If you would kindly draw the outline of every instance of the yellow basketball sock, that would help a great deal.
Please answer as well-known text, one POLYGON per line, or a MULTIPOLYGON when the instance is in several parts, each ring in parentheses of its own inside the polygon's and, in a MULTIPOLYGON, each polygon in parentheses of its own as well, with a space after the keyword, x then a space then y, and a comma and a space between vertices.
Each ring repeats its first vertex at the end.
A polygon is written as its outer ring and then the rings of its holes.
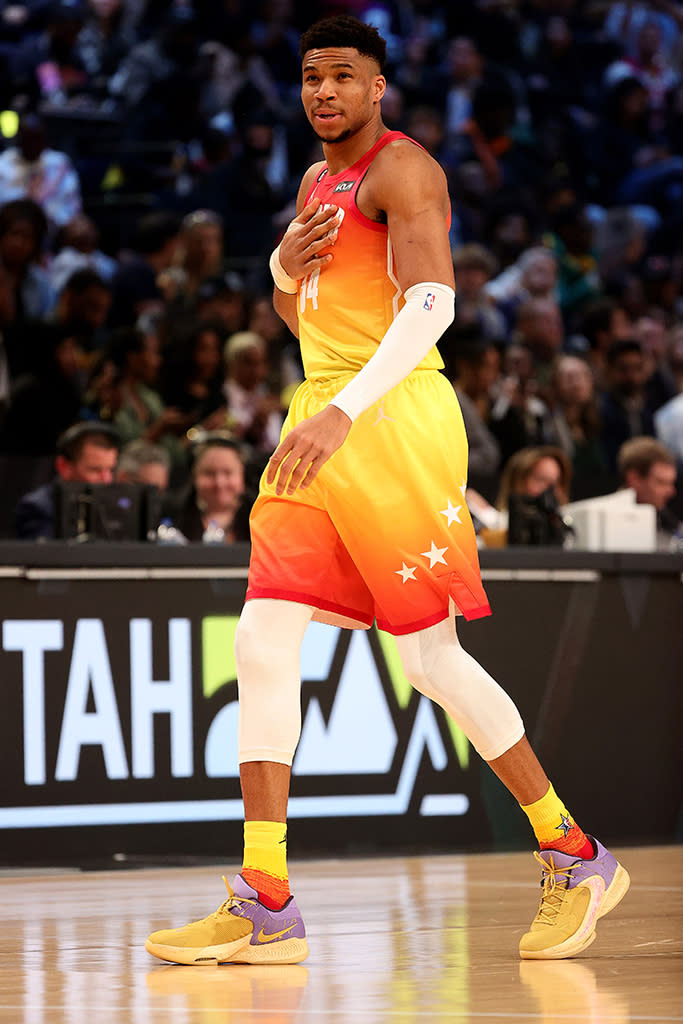
POLYGON ((545 796, 529 805, 520 805, 529 819, 541 849, 549 848, 585 859, 591 858, 594 854, 594 849, 590 840, 576 823, 567 810, 564 804, 557 796, 551 784, 545 796))
POLYGON ((243 865, 241 873, 246 882, 256 890, 262 903, 272 909, 280 909, 290 896, 287 866, 287 824, 280 822, 258 821, 245 821, 244 826, 244 850, 243 865))

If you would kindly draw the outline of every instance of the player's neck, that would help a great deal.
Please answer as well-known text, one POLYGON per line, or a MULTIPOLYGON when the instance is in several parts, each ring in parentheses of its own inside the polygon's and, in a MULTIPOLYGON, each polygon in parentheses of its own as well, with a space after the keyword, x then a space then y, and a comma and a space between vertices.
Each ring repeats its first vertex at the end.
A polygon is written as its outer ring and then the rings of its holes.
POLYGON ((323 143, 323 151, 331 176, 339 173, 350 167, 363 157, 388 130, 381 120, 368 123, 344 141, 337 143, 323 143))

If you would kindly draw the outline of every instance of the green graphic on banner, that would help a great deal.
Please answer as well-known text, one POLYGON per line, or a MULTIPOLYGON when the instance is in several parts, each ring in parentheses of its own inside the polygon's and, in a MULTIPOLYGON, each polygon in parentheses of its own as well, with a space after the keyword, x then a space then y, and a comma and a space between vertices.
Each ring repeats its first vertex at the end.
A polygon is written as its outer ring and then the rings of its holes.
POLYGON ((224 684, 236 680, 237 674, 234 650, 235 632, 239 617, 234 616, 207 616, 202 619, 202 693, 205 698, 211 698, 224 684))

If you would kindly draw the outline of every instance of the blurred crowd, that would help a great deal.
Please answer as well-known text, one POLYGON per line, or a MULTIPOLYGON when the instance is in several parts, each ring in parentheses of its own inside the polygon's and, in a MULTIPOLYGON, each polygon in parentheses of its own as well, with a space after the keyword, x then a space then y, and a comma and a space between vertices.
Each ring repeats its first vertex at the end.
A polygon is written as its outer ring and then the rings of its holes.
MULTIPOLYGON (((389 44, 383 121, 417 139, 446 172, 452 203, 451 239, 457 286, 456 319, 439 346, 460 401, 470 444, 471 507, 486 511, 507 504, 510 493, 553 493, 559 503, 633 486, 638 500, 656 505, 661 529, 676 535, 681 517, 683 438, 683 7, 674 0, 194 0, 0 0, 0 469, 7 506, 18 484, 50 487, 52 475, 88 480, 82 448, 111 451, 111 433, 91 430, 99 423, 115 430, 117 441, 103 478, 154 483, 167 494, 170 521, 190 539, 202 539, 210 522, 225 540, 248 539, 247 509, 302 372, 296 340, 273 311, 268 258, 292 216, 300 177, 321 152, 300 109, 298 37, 319 16, 348 12, 376 25, 389 44), (89 424, 78 445, 62 446, 65 429, 89 424)), ((23 506, 19 516, 0 515, 0 534, 51 536, 23 506)))

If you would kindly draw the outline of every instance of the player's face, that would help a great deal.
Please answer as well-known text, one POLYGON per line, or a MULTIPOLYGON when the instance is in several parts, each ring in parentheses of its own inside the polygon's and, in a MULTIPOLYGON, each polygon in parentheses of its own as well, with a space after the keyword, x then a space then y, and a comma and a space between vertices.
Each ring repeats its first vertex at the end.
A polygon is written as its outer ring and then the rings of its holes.
POLYGON ((346 47, 327 47, 308 51, 304 56, 303 65, 302 102, 308 118, 315 132, 322 141, 328 144, 343 142, 379 115, 380 103, 386 87, 386 81, 379 71, 377 63, 372 58, 360 55, 355 49, 346 47))

